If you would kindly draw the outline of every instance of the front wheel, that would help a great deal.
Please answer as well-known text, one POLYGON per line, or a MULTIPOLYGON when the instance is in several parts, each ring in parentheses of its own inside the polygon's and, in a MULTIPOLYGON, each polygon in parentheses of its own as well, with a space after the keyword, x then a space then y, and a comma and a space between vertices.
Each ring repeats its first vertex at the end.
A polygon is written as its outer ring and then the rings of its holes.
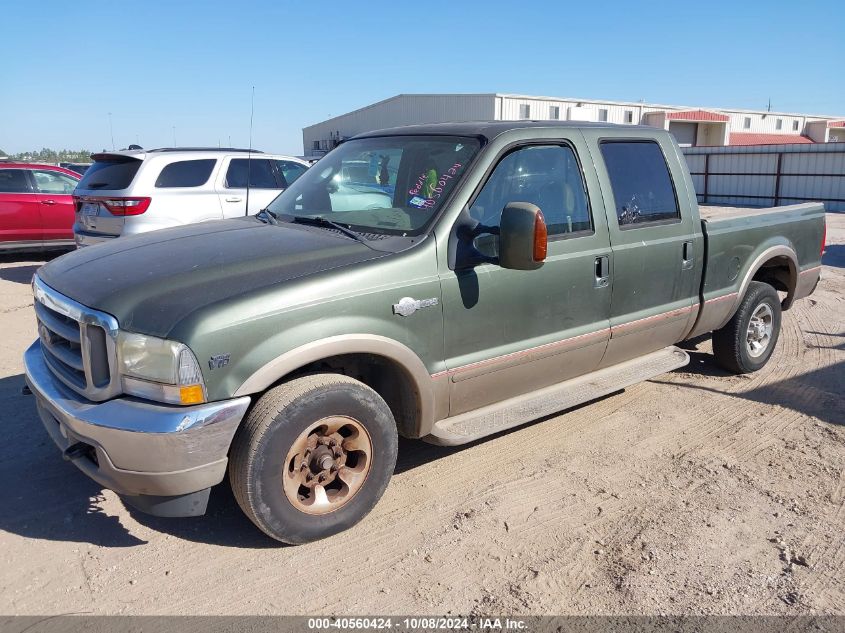
POLYGON ((236 500, 246 515, 262 530, 274 539, 293 544, 314 541, 348 529, 366 516, 382 495, 393 472, 397 456, 398 438, 395 421, 388 406, 376 392, 357 380, 338 374, 315 374, 294 379, 270 390, 260 398, 237 433, 232 447, 229 476, 236 500))
POLYGON ((757 371, 766 364, 774 350, 779 334, 781 323, 781 304, 776 291, 772 286, 761 282, 751 282, 745 296, 735 314, 727 324, 713 333, 713 349, 716 360, 720 365, 731 372, 740 374, 757 371))

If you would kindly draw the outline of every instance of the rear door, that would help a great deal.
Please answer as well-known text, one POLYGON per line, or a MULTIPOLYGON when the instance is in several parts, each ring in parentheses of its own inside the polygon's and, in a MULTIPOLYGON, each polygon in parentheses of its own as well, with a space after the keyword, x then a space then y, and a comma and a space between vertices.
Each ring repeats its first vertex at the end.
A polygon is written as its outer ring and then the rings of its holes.
MULTIPOLYGON (((161 158, 147 168, 155 173, 155 169, 160 169, 153 182, 150 209, 146 217, 137 219, 143 222, 143 230, 150 230, 212 220, 219 220, 222 216, 219 199, 214 188, 214 175, 219 159, 215 157, 207 157, 185 158, 183 153, 181 156, 168 155, 166 164, 162 164, 161 158)), ((135 222, 133 217, 127 222, 135 222)))
POLYGON ((33 189, 27 170, 12 168, 0 168, 0 245, 16 242, 42 242, 42 232, 40 216, 40 204, 37 195, 33 189))
POLYGON ((75 208, 72 194, 78 183, 78 179, 56 170, 35 169, 31 171, 38 194, 43 235, 44 241, 63 240, 72 240, 75 208))
POLYGON ((605 202, 613 260, 611 279, 612 292, 610 314, 611 338, 601 366, 608 366, 673 344, 681 340, 688 329, 697 300, 696 268, 694 243, 695 227, 686 199, 676 193, 683 190, 683 183, 674 183, 671 173, 680 173, 677 156, 669 137, 661 135, 655 140, 653 133, 632 131, 630 137, 603 137, 607 130, 589 129, 583 132, 590 142, 605 202))
POLYGON ((242 155, 225 157, 216 187, 224 217, 229 218, 255 214, 269 204, 284 188, 279 174, 270 159, 257 155, 250 157, 242 155), (248 197, 246 187, 249 181, 248 197), (249 209, 247 211, 247 197, 249 209))

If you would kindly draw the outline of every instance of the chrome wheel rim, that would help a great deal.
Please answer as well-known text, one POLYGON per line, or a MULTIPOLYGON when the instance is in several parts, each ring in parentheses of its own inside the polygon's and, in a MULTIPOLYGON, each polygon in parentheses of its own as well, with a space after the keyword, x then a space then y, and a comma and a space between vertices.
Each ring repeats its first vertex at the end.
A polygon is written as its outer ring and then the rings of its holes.
POLYGON ((297 437, 287 454, 282 475, 284 492, 289 502, 297 509, 307 514, 327 514, 344 506, 360 491, 370 471, 373 451, 371 438, 362 424, 353 418, 342 416, 333 416, 318 420, 297 437))
POLYGON ((763 303, 757 306, 752 315, 747 329, 746 340, 746 344, 747 350, 750 356, 755 358, 761 356, 768 348, 772 338, 773 328, 773 312, 771 308, 768 304, 763 303))

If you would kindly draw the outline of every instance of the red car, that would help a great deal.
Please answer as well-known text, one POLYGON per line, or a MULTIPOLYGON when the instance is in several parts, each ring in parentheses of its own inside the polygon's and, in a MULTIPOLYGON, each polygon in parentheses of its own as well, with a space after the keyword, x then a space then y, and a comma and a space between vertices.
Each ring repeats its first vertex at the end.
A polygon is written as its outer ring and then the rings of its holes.
POLYGON ((79 174, 67 169, 51 165, 12 163, 0 162, 0 251, 41 249, 73 246, 74 203, 72 193, 80 178, 79 174))

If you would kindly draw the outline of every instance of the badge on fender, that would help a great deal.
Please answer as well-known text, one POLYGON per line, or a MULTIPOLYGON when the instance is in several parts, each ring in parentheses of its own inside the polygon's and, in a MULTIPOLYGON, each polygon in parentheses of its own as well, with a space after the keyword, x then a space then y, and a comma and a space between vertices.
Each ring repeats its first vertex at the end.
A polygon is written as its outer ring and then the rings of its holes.
POLYGON ((438 305, 439 301, 437 297, 427 299, 419 300, 409 297, 402 297, 397 304, 393 304, 393 313, 400 316, 407 317, 413 314, 419 309, 438 305))
POLYGON ((228 365, 230 358, 230 354, 218 354, 210 357, 208 362, 208 366, 210 370, 219 369, 228 365))

